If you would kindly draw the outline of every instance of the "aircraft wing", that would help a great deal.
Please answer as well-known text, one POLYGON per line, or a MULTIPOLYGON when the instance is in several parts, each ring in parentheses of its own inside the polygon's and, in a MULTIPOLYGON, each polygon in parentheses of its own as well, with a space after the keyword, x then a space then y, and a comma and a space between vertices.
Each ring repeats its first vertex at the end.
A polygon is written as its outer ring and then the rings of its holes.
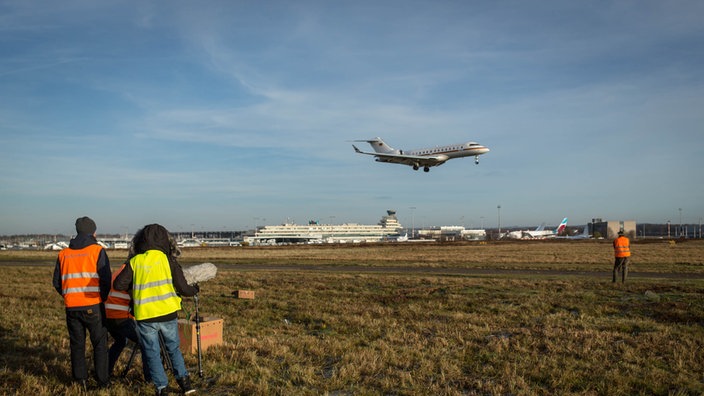
POLYGON ((449 157, 445 155, 427 156, 423 156, 400 154, 369 152, 362 151, 353 145, 355 152, 362 154, 371 155, 375 156, 378 162, 385 162, 403 164, 411 166, 427 167, 433 166, 437 166, 447 161, 449 157))

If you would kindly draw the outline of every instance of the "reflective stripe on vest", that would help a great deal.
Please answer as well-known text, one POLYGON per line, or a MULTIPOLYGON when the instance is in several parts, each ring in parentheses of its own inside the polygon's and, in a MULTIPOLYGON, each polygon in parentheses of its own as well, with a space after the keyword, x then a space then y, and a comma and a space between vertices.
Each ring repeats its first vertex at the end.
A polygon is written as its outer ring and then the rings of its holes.
POLYGON ((137 320, 144 320, 169 314, 181 309, 181 299, 177 294, 173 284, 171 271, 167 256, 159 250, 149 250, 146 252, 138 255, 129 260, 133 271, 133 285, 134 315, 137 320))
POLYGON ((614 250, 615 257, 620 258, 626 257, 630 257, 630 251, 629 242, 628 238, 624 237, 625 236, 620 236, 613 242, 614 250))
POLYGON ((59 254, 59 259, 61 270, 61 275, 62 293, 66 307, 70 308, 95 305, 101 303, 100 288, 100 280, 97 271, 97 263, 102 249, 101 245, 93 244, 81 249, 64 248, 59 254))
MULTIPOLYGON (((111 319, 123 319, 130 318, 129 307, 131 299, 129 293, 112 289, 111 290, 105 303, 105 308, 106 318, 111 319)), ((124 264, 119 270, 113 273, 112 282, 114 283, 116 277, 121 273, 125 266, 124 264)))

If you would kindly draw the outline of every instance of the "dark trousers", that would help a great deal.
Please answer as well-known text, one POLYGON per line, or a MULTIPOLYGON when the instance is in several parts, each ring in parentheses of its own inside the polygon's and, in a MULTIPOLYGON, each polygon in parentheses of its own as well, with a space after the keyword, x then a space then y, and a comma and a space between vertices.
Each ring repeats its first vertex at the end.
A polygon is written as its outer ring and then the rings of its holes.
MULTIPOLYGON (((109 370, 111 377, 113 374, 113 370, 116 363, 129 340, 135 343, 135 347, 139 347, 139 339, 136 327, 136 322, 130 318, 128 319, 109 319, 106 321, 108 331, 115 341, 113 343, 110 347, 108 355, 109 357, 109 370)), ((145 381, 150 381, 150 378, 148 368, 144 358, 142 364, 145 381)))
POLYGON ((614 264, 612 282, 616 282, 620 272, 621 274, 622 283, 625 283, 627 277, 628 267, 628 257, 616 257, 614 264))
POLYGON ((95 373, 95 377, 99 385, 104 385, 108 383, 109 379, 108 362, 107 331, 103 324, 103 316, 101 310, 93 308, 90 309, 74 311, 66 311, 66 319, 70 342, 70 350, 72 370, 72 377, 79 382, 88 379, 88 371, 86 361, 86 329, 89 333, 93 351, 93 358, 95 373))

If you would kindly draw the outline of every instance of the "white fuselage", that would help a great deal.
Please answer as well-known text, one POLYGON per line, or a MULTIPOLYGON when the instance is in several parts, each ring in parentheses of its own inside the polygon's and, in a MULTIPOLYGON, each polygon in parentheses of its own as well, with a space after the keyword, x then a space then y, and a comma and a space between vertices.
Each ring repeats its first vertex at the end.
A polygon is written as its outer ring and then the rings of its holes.
POLYGON ((373 155, 378 162, 402 164, 412 166, 415 171, 422 167, 425 172, 428 172, 430 167, 441 165, 450 159, 471 156, 475 156, 475 163, 479 163, 479 156, 490 151, 488 148, 475 142, 468 142, 436 147, 408 150, 395 149, 385 143, 380 137, 367 140, 360 140, 370 144, 375 152, 364 152, 353 145, 354 150, 358 153, 368 155, 373 155))
POLYGON ((444 146, 438 146, 430 148, 416 149, 408 151, 398 150, 399 154, 404 154, 420 156, 438 156, 443 155, 449 158, 455 158, 480 155, 487 153, 489 149, 475 142, 465 142, 467 143, 462 143, 444 146))

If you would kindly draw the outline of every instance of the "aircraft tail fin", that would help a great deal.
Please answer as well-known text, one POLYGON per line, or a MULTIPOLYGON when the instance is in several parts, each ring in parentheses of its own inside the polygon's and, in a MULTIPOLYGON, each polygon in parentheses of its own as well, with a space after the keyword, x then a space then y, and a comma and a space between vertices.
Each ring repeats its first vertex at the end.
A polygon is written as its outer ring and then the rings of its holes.
POLYGON ((559 234, 561 233, 565 230, 567 223, 568 218, 564 218, 558 227, 556 228, 555 233, 555 234, 559 234))
POLYGON ((589 230, 589 224, 585 225, 585 226, 581 235, 583 237, 588 238, 590 237, 589 230))
POLYGON ((386 144, 381 138, 377 137, 373 139, 363 140, 368 143, 369 143, 375 152, 383 154, 397 154, 398 151, 386 144))

